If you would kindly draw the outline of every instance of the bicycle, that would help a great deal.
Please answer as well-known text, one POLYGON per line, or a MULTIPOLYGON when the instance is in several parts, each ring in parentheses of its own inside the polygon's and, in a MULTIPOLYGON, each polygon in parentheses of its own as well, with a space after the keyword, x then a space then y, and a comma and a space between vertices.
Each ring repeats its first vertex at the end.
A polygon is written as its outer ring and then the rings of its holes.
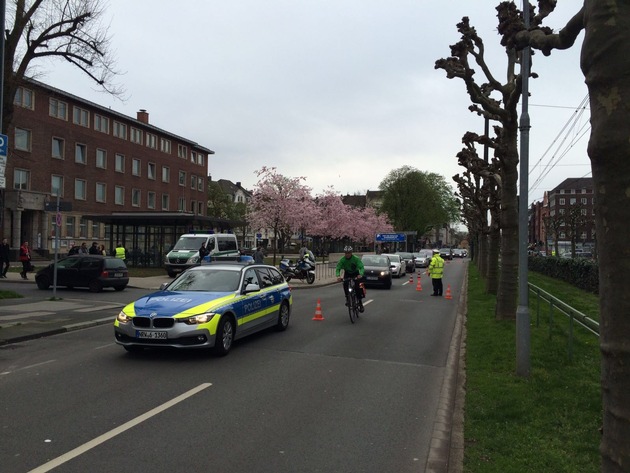
POLYGON ((350 320, 353 325, 359 317, 359 301, 356 294, 357 286, 355 278, 348 278, 348 293, 346 298, 350 320))

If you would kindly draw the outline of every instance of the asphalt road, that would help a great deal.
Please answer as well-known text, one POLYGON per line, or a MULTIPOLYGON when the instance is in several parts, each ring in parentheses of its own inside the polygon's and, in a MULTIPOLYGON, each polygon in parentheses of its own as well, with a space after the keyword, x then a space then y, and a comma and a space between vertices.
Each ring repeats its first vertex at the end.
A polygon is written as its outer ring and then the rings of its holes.
MULTIPOLYGON (((352 326, 345 309, 340 285, 295 291, 290 328, 284 333, 269 331, 238 342, 227 357, 215 358, 201 352, 151 351, 132 356, 114 343, 110 324, 0 347, 0 469, 3 473, 40 472, 184 471, 259 472, 414 472, 427 470, 449 350, 456 321, 458 292, 465 272, 462 260, 448 264, 445 282, 451 284, 453 300, 430 297, 430 281, 423 275, 423 292, 405 278, 398 279, 391 290, 368 289, 365 314, 352 326), (318 300, 325 320, 313 320, 318 300)), ((79 300, 96 296, 87 292, 79 300)))

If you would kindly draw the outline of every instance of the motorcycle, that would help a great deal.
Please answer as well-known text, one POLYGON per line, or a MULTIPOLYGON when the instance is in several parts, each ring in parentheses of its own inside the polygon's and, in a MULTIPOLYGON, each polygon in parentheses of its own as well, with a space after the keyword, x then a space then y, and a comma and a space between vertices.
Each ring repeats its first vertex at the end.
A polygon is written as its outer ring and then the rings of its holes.
POLYGON ((284 259, 280 261, 279 269, 287 281, 288 282, 293 278, 305 281, 309 284, 313 284, 315 280, 315 264, 309 260, 301 259, 294 264, 291 259, 284 259))

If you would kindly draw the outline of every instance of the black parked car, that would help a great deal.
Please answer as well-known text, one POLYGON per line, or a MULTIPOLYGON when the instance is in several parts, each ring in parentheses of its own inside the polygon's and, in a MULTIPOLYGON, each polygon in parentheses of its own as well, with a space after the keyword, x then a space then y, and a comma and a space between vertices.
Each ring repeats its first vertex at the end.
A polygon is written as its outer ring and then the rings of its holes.
MULTIPOLYGON (((68 288, 79 287, 87 287, 92 292, 100 292, 103 288, 112 287, 117 291, 123 291, 129 282, 128 270, 125 263, 122 259, 113 257, 96 255, 87 255, 83 254, 70 256, 57 261, 57 287, 64 286, 68 288)), ((35 278, 36 283, 39 289, 48 289, 54 283, 54 264, 50 264, 37 272, 35 278)))

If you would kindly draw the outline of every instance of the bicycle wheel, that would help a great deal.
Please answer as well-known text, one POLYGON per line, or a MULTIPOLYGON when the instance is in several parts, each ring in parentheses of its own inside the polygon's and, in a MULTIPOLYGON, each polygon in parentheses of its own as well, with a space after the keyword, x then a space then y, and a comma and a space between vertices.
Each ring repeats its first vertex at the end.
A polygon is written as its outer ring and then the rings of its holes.
POLYGON ((356 300, 353 294, 349 294, 347 297, 348 305, 348 311, 351 323, 355 323, 357 311, 356 304, 356 300))

